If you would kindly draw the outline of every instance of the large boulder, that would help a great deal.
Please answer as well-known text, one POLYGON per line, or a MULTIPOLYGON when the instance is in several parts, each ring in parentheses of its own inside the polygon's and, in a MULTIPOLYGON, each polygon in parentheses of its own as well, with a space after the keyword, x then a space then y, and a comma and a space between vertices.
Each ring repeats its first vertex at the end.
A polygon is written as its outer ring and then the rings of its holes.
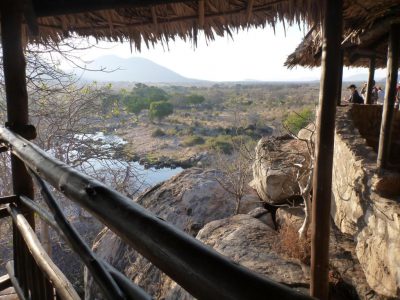
MULTIPOLYGON (((307 286, 309 278, 303 271, 302 267, 299 262, 283 258, 276 247, 277 232, 262 222, 251 216, 241 214, 227 218, 210 222, 198 233, 197 238, 207 245, 236 262, 250 269, 275 281, 284 283, 293 286, 307 286)), ((193 298, 172 280, 167 280, 164 284, 164 289, 166 290, 165 299, 173 300, 180 299, 188 300, 193 298)))
MULTIPOLYGON (((219 183, 214 179, 222 174, 214 170, 205 170, 194 168, 185 170, 171 179, 152 188, 140 195, 135 201, 154 214, 193 236, 206 224, 212 221, 225 218, 234 214, 236 203, 235 198, 221 187, 219 183)), ((96 239, 93 249, 99 257, 107 261, 125 274, 154 297, 161 298, 160 289, 166 276, 148 261, 125 243, 108 229, 104 229, 96 239)), ((95 285, 91 276, 85 272, 85 299, 101 299, 100 293, 95 285)), ((255 207, 255 198, 250 196, 244 200, 245 205, 241 206, 244 214, 255 207)))
POLYGON ((306 178, 305 170, 310 163, 310 157, 306 142, 288 137, 283 137, 279 138, 261 138, 255 149, 256 155, 253 165, 253 179, 249 185, 255 189, 262 200, 272 204, 279 204, 285 202, 290 196, 299 195, 300 191, 299 186, 299 171, 302 178, 306 178))

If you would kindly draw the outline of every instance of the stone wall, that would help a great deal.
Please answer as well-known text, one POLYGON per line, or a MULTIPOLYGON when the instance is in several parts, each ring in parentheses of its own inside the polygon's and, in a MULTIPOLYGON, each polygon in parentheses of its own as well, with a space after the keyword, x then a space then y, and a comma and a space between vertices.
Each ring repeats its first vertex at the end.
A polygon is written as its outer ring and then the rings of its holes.
POLYGON ((335 223, 342 232, 353 236, 356 243, 357 256, 366 276, 368 283, 377 293, 389 297, 400 297, 400 174, 387 172, 378 176, 376 168, 376 159, 377 155, 373 147, 369 146, 364 136, 368 133, 375 133, 381 121, 376 121, 373 116, 379 115, 379 107, 371 108, 367 106, 339 107, 337 114, 333 175, 332 216, 335 223), (360 131, 355 127, 360 125, 360 131))
MULTIPOLYGON (((360 135, 366 140, 366 144, 371 147, 377 152, 378 150, 380 129, 382 114, 383 105, 353 105, 350 110, 350 114, 355 126, 359 131, 360 135)), ((396 110, 395 109, 393 119, 392 143, 391 154, 391 161, 394 163, 400 163, 400 158, 398 154, 400 151, 400 111, 396 110)))

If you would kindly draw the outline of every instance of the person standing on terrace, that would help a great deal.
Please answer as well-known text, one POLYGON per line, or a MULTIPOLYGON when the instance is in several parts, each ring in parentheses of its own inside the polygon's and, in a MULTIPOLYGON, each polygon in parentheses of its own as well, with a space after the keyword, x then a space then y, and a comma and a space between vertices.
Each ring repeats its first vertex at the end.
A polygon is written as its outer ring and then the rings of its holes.
POLYGON ((384 91, 380 85, 377 90, 377 94, 378 98, 377 100, 377 104, 383 105, 384 101, 384 91))
POLYGON ((345 102, 347 102, 355 104, 363 104, 364 102, 364 100, 360 95, 357 90, 357 87, 353 84, 349 86, 346 88, 350 90, 351 94, 349 97, 344 99, 345 102))

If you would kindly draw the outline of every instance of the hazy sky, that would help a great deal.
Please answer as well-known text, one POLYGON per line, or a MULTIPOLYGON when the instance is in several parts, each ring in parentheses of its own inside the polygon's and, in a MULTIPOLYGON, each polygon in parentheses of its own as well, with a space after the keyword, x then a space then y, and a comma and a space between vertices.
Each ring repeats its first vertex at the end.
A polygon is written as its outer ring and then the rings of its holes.
MULTIPOLYGON (((109 43, 101 42, 99 46, 106 49, 93 49, 86 51, 82 57, 87 60, 92 60, 100 56, 112 54, 125 58, 136 56, 147 58, 184 76, 191 78, 218 81, 237 81, 250 79, 254 80, 281 81, 319 79, 320 73, 319 68, 313 69, 296 68, 289 70, 282 65, 288 56, 301 41, 304 34, 298 27, 291 27, 286 32, 286 37, 282 26, 278 26, 275 35, 272 28, 260 29, 251 29, 234 34, 233 39, 228 37, 217 37, 216 40, 207 42, 202 35, 199 39, 197 48, 194 48, 192 43, 179 40, 169 43, 169 49, 160 44, 154 48, 148 49, 144 46, 141 52, 131 51, 129 43, 109 43)), ((366 70, 344 68, 344 76, 360 73, 366 73, 366 70)), ((378 71, 377 77, 384 77, 384 72, 378 71)))

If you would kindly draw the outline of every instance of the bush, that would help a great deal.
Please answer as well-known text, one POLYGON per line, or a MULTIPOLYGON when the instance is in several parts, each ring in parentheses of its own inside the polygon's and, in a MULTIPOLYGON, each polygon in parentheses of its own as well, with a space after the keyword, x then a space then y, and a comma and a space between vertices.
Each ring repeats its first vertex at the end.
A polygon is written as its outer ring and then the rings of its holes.
POLYGON ((162 129, 158 128, 154 130, 151 134, 152 137, 161 137, 166 135, 166 134, 162 129))
POLYGON ((220 151, 225 154, 231 154, 233 150, 233 147, 231 137, 226 135, 218 135, 220 136, 209 138, 206 143, 206 144, 208 148, 218 151, 220 151))
POLYGON ((166 132, 167 135, 172 136, 178 135, 179 131, 177 128, 169 128, 171 129, 167 129, 166 132))
POLYGON ((195 94, 193 94, 191 95, 187 97, 186 97, 185 101, 187 104, 196 105, 203 103, 205 100, 205 98, 203 96, 195 94))
POLYGON ((314 118, 314 113, 311 109, 307 108, 304 109, 298 112, 293 112, 291 113, 284 119, 283 124, 288 129, 295 134, 297 134, 300 130, 308 125, 314 118))
POLYGON ((173 113, 173 105, 170 103, 162 101, 158 101, 160 102, 153 102, 150 104, 149 115, 151 120, 154 120, 152 119, 157 118, 159 121, 165 117, 173 113))
POLYGON ((311 243, 310 234, 307 235, 307 238, 300 240, 298 230, 293 225, 289 225, 284 227, 280 229, 277 238, 277 243, 275 243, 276 250, 289 258, 296 259, 305 264, 310 266, 311 252, 311 243))
POLYGON ((197 145, 204 144, 205 142, 204 138, 203 138, 199 136, 193 135, 194 136, 189 136, 184 139, 182 143, 183 146, 188 147, 194 146, 197 145))

